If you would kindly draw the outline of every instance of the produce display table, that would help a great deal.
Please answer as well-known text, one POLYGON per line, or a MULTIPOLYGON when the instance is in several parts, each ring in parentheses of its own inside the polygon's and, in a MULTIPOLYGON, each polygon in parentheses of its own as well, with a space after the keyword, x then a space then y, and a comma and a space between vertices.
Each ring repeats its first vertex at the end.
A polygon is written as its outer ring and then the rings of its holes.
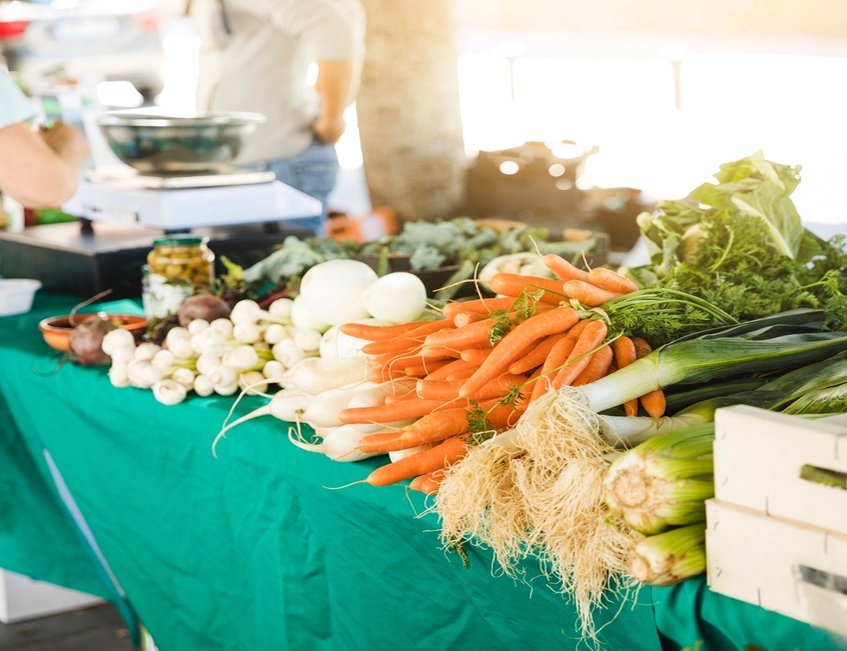
MULTIPOLYGON (((295 447, 287 439, 287 425, 266 416, 233 429, 212 454, 211 445, 235 398, 193 396, 176 407, 158 404, 150 391, 112 388, 104 367, 85 368, 66 363, 42 341, 36 323, 45 316, 68 313, 76 299, 40 292, 30 314, 0 318, 0 567, 113 600, 109 570, 161 651, 411 649, 580 649, 572 603, 549 588, 536 566, 526 563, 524 582, 498 575, 486 550, 469 548, 467 568, 458 555, 440 549, 435 515, 423 514, 424 500, 401 485, 379 488, 353 483, 364 478, 378 462, 339 463, 295 447), (84 542, 60 498, 43 449, 47 449, 93 537, 84 542), (94 541, 108 569, 91 550, 94 541)), ((825 632, 710 592, 699 577, 672 588, 640 590, 636 598, 620 602, 613 597, 599 617, 601 647, 629 651, 689 648, 742 649, 747 645, 812 650, 840 648, 825 632)), ((138 303, 126 301, 108 306, 111 311, 139 311, 138 303)), ((257 406, 258 397, 241 401, 236 416, 257 406)))

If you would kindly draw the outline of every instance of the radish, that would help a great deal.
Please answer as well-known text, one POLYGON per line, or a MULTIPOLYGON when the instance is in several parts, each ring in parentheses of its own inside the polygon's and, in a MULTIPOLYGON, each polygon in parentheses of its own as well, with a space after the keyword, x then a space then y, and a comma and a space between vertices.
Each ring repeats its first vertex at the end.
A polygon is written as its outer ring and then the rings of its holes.
POLYGON ((401 323, 415 320, 423 313, 427 306, 427 291, 425 285, 419 277, 409 272, 393 272, 385 275, 368 285, 364 292, 363 299, 366 310, 373 317, 392 323, 401 323))
POLYGON ((308 269, 301 279, 299 296, 317 319, 331 326, 369 317, 369 313, 364 304, 364 294, 369 285, 378 279, 376 272, 364 262, 348 259, 333 259, 318 264, 308 269))
POLYGON ((306 357, 287 370, 283 375, 276 379, 282 387, 296 387, 314 395, 329 389, 367 380, 367 361, 363 358, 324 359, 320 357, 306 357))
POLYGON ((293 444, 302 449, 323 454, 335 461, 350 462, 362 460, 382 453, 364 453, 358 450, 358 444, 363 436, 375 432, 385 426, 380 424, 359 424, 351 425, 347 424, 337 427, 325 433, 323 439, 318 443, 311 443, 305 439, 300 429, 295 427, 289 428, 289 439, 293 444))

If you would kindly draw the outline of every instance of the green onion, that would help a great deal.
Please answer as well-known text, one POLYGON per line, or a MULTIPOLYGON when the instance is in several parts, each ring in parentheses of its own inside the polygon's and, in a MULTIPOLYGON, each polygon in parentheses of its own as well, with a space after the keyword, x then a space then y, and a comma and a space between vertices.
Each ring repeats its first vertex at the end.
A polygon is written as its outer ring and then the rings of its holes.
POLYGON ((634 545, 629 554, 629 564, 632 575, 640 582, 656 586, 663 586, 677 583, 687 578, 703 573, 706 568, 705 523, 701 522, 677 528, 645 538, 634 545))

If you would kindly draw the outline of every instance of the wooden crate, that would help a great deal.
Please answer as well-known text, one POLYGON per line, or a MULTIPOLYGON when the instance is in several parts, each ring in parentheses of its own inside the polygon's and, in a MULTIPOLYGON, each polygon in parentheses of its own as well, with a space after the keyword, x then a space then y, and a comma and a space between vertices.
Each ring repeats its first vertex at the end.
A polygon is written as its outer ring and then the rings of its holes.
POLYGON ((707 501, 707 578, 710 589, 721 594, 754 604, 841 635, 847 635, 847 537, 822 528, 768 515, 757 511, 712 499, 707 501))
POLYGON ((715 421, 716 429, 714 448, 715 478, 715 497, 722 502, 747 507, 766 514, 817 526, 847 535, 847 490, 808 479, 810 469, 835 473, 847 473, 847 415, 812 420, 742 405, 718 410, 715 421))

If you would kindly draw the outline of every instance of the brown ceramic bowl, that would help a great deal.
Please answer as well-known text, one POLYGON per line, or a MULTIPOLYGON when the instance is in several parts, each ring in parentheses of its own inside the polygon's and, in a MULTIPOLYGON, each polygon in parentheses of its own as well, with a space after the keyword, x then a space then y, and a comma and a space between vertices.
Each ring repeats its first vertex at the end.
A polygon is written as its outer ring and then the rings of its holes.
POLYGON ((47 317, 39 322, 39 328, 46 343, 56 350, 63 352, 69 351, 70 345, 70 335, 74 327, 92 316, 98 316, 107 319, 119 327, 139 335, 145 330, 148 322, 146 318, 142 316, 99 312, 95 314, 90 313, 47 317))

